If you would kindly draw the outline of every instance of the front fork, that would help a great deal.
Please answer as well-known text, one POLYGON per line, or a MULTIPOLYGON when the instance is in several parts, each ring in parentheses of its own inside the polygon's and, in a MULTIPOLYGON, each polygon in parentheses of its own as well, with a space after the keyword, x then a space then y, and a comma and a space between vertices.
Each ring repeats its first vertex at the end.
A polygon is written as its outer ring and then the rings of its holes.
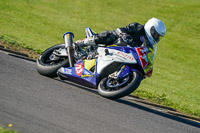
POLYGON ((122 64, 117 71, 116 71, 108 76, 110 78, 112 78, 118 80, 122 79, 130 74, 130 72, 137 71, 135 72, 141 73, 139 71, 127 65, 123 64, 122 64))
POLYGON ((117 79, 118 80, 123 78, 129 74, 129 67, 126 65, 124 65, 122 64, 117 71, 116 71, 108 76, 110 78, 117 79))

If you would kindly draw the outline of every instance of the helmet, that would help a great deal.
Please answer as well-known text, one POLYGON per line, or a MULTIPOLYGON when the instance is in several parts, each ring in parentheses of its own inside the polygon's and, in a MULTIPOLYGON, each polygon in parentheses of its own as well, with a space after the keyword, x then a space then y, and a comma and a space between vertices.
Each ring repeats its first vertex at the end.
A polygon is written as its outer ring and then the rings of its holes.
POLYGON ((153 18, 149 19, 146 23, 144 27, 145 32, 148 39, 151 44, 152 45, 157 44, 161 38, 165 35, 166 31, 166 28, 163 22, 160 20, 156 18, 153 18))

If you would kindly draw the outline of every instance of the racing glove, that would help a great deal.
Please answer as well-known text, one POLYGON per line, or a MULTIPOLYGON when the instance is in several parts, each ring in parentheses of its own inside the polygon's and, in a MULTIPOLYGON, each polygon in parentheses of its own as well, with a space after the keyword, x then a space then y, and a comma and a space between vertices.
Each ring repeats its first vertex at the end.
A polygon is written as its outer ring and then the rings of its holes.
POLYGON ((133 39, 131 35, 130 37, 130 35, 125 33, 121 33, 120 36, 125 43, 129 44, 133 43, 133 39))

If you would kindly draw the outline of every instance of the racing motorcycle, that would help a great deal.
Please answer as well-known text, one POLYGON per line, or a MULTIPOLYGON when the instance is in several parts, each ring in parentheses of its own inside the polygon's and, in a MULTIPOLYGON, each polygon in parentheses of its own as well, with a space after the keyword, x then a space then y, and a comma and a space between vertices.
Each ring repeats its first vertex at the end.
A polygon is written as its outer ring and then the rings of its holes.
MULTIPOLYGON (((147 75, 144 70, 148 64, 148 59, 147 57, 148 49, 144 47, 131 47, 116 45, 111 45, 107 46, 100 44, 97 46, 89 46, 78 49, 74 47, 73 42, 74 34, 70 32, 66 32, 63 36, 65 43, 56 45, 51 47, 44 51, 41 55, 37 60, 37 71, 42 75, 50 77, 54 77, 58 76, 62 80, 67 80, 89 87, 97 88, 100 95, 107 98, 111 99, 115 99, 123 97, 131 93, 137 89, 141 82, 147 75)), ((86 37, 90 37, 94 35, 94 32, 89 28, 84 29, 86 33, 86 37)), ((116 42, 120 43, 121 41, 116 42)))

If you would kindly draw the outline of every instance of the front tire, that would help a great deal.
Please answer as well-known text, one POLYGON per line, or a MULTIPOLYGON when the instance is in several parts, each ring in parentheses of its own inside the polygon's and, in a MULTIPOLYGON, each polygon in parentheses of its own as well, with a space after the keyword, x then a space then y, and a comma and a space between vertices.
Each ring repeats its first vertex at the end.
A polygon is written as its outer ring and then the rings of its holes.
POLYGON ((134 72, 130 73, 128 78, 130 79, 125 83, 120 86, 114 85, 116 86, 112 85, 115 87, 110 87, 108 86, 108 82, 111 81, 110 78, 106 77, 101 80, 98 86, 98 92, 101 96, 111 99, 115 99, 123 97, 130 94, 131 93, 137 89, 140 84, 142 79, 139 73, 137 72, 134 72))
POLYGON ((57 76, 57 72, 59 68, 66 66, 67 67, 69 66, 69 62, 67 57, 56 57, 56 59, 51 59, 53 58, 51 57, 56 55, 53 55, 53 51, 60 48, 65 48, 65 44, 59 44, 54 46, 53 46, 44 51, 41 55, 37 60, 36 65, 37 71, 42 75, 49 77, 55 77, 57 76))

